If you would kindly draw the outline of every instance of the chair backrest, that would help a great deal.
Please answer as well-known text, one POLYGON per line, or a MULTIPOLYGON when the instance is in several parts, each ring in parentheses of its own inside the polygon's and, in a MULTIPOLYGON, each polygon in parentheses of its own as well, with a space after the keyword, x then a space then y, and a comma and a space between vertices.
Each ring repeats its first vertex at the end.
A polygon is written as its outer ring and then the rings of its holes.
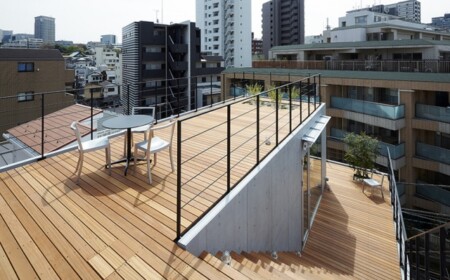
POLYGON ((137 107, 132 107, 132 113, 133 115, 138 114, 146 114, 145 112, 151 111, 150 112, 149 116, 150 115, 155 119, 156 108, 151 106, 144 107, 140 107, 136 106, 137 107))
POLYGON ((73 121, 75 122, 72 122, 71 127, 70 125, 71 129, 74 131, 77 141, 79 150, 80 149, 82 149, 82 145, 81 136, 80 132, 78 128, 79 123, 77 121, 73 121))
POLYGON ((169 129, 169 135, 168 139, 166 139, 170 146, 172 145, 175 127, 176 122, 174 118, 171 118, 169 122, 169 123, 159 126, 155 127, 151 126, 148 131, 149 135, 148 136, 149 142, 148 140, 148 145, 147 149, 150 150, 151 140, 154 135, 154 131, 167 129, 168 131, 169 129))

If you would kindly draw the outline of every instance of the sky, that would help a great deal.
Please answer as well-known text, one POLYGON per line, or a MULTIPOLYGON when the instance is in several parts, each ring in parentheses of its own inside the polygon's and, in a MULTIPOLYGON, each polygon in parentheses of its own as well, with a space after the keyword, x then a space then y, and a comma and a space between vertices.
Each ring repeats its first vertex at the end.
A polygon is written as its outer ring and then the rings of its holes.
MULTIPOLYGON (((92 0, 63 1, 59 0, 5 0, 0 6, 0 29, 11 30, 15 33, 34 34, 34 17, 41 15, 55 17, 56 31, 56 40, 68 40, 78 43, 86 43, 90 41, 100 41, 100 35, 111 34, 116 35, 119 42, 121 41, 122 28, 133 21, 157 21, 165 24, 181 22, 188 20, 195 22, 195 0, 129 0, 125 1, 113 0, 106 1, 92 0)), ((346 11, 375 4, 389 4, 399 2, 399 0, 305 0, 305 35, 320 35, 325 28, 328 18, 331 28, 337 27, 339 17, 345 16, 346 11)), ((420 0, 422 12, 422 22, 430 23, 432 17, 442 16, 446 13, 450 13, 450 0, 420 0)), ((269 0, 247 0, 252 2, 252 30, 257 38, 261 38, 261 14, 262 4, 269 0)))

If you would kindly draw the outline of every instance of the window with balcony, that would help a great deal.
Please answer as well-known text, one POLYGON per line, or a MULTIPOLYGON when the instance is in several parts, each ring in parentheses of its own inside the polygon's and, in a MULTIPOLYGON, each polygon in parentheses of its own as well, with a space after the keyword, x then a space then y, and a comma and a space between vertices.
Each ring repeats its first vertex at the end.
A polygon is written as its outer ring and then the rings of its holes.
POLYGON ((18 65, 18 72, 34 72, 34 63, 32 62, 19 62, 18 65))
POLYGON ((22 92, 17 94, 17 101, 20 102, 24 102, 33 101, 34 99, 34 92, 30 91, 31 92, 22 92))

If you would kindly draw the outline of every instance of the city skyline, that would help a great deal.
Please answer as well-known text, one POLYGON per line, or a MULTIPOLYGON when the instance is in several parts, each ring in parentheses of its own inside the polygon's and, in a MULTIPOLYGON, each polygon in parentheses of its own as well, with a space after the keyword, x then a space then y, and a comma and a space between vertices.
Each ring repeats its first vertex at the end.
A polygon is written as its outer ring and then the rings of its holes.
MULTIPOLYGON (((181 22, 188 20, 196 22, 195 9, 195 0, 180 1, 170 0, 134 0, 127 2, 127 6, 119 5, 123 2, 112 0, 106 5, 102 2, 81 0, 75 5, 69 7, 56 0, 43 0, 38 2, 30 0, 19 0, 4 3, 0 12, 0 29, 7 30, 13 30, 14 34, 21 33, 34 34, 34 17, 39 16, 49 16, 55 18, 56 32, 56 40, 68 40, 78 43, 85 43, 89 41, 100 41, 100 36, 106 34, 113 34, 117 36, 118 42, 121 42, 121 31, 124 26, 135 21, 152 21, 167 24, 181 22)), ((305 35, 320 35, 327 25, 327 18, 331 28, 337 27, 339 17, 344 16, 346 11, 375 4, 390 4, 400 1, 390 0, 383 1, 377 0, 347 0, 337 2, 333 0, 322 0, 320 5, 308 0, 305 3, 305 35)), ((442 16, 450 11, 450 2, 443 0, 421 0, 422 18, 422 23, 430 23, 432 17, 442 16)), ((269 0, 252 0, 252 30, 257 38, 261 38, 262 30, 261 14, 262 4, 269 0)))

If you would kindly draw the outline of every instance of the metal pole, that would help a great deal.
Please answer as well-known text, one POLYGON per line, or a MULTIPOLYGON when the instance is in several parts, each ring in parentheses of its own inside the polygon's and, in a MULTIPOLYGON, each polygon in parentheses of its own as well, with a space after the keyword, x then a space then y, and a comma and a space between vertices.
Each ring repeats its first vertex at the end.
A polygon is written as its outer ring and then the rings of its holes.
POLYGON ((93 126, 93 88, 91 88, 90 91, 90 96, 91 118, 90 123, 91 121, 91 134, 90 132, 91 136, 91 141, 93 138, 93 129, 94 131, 93 126))
POLYGON ((179 119, 177 122, 177 230, 176 228, 177 234, 177 238, 175 239, 179 240, 181 236, 181 183, 181 159, 182 139, 181 135, 182 131, 181 126, 182 123, 179 119))
POLYGON ((227 193, 229 193, 231 188, 231 105, 228 105, 227 108, 227 193))
POLYGON ((289 92, 289 130, 291 134, 292 131, 292 86, 290 86, 292 85, 288 86, 289 92))
POLYGON ((278 121, 279 115, 279 90, 277 87, 276 92, 276 146, 278 146, 279 140, 279 119, 278 121))
POLYGON ((45 116, 44 103, 45 105, 44 98, 44 94, 41 94, 41 117, 42 115, 41 122, 41 159, 44 159, 44 146, 45 130, 44 132, 45 126, 45 116))
POLYGON ((213 89, 212 74, 210 77, 210 96, 211 108, 213 105, 213 95, 212 93, 213 89))
POLYGON ((260 139, 260 95, 258 94, 256 98, 256 107, 257 105, 256 112, 256 153, 256 164, 259 164, 260 158, 260 145, 259 147, 260 139))

